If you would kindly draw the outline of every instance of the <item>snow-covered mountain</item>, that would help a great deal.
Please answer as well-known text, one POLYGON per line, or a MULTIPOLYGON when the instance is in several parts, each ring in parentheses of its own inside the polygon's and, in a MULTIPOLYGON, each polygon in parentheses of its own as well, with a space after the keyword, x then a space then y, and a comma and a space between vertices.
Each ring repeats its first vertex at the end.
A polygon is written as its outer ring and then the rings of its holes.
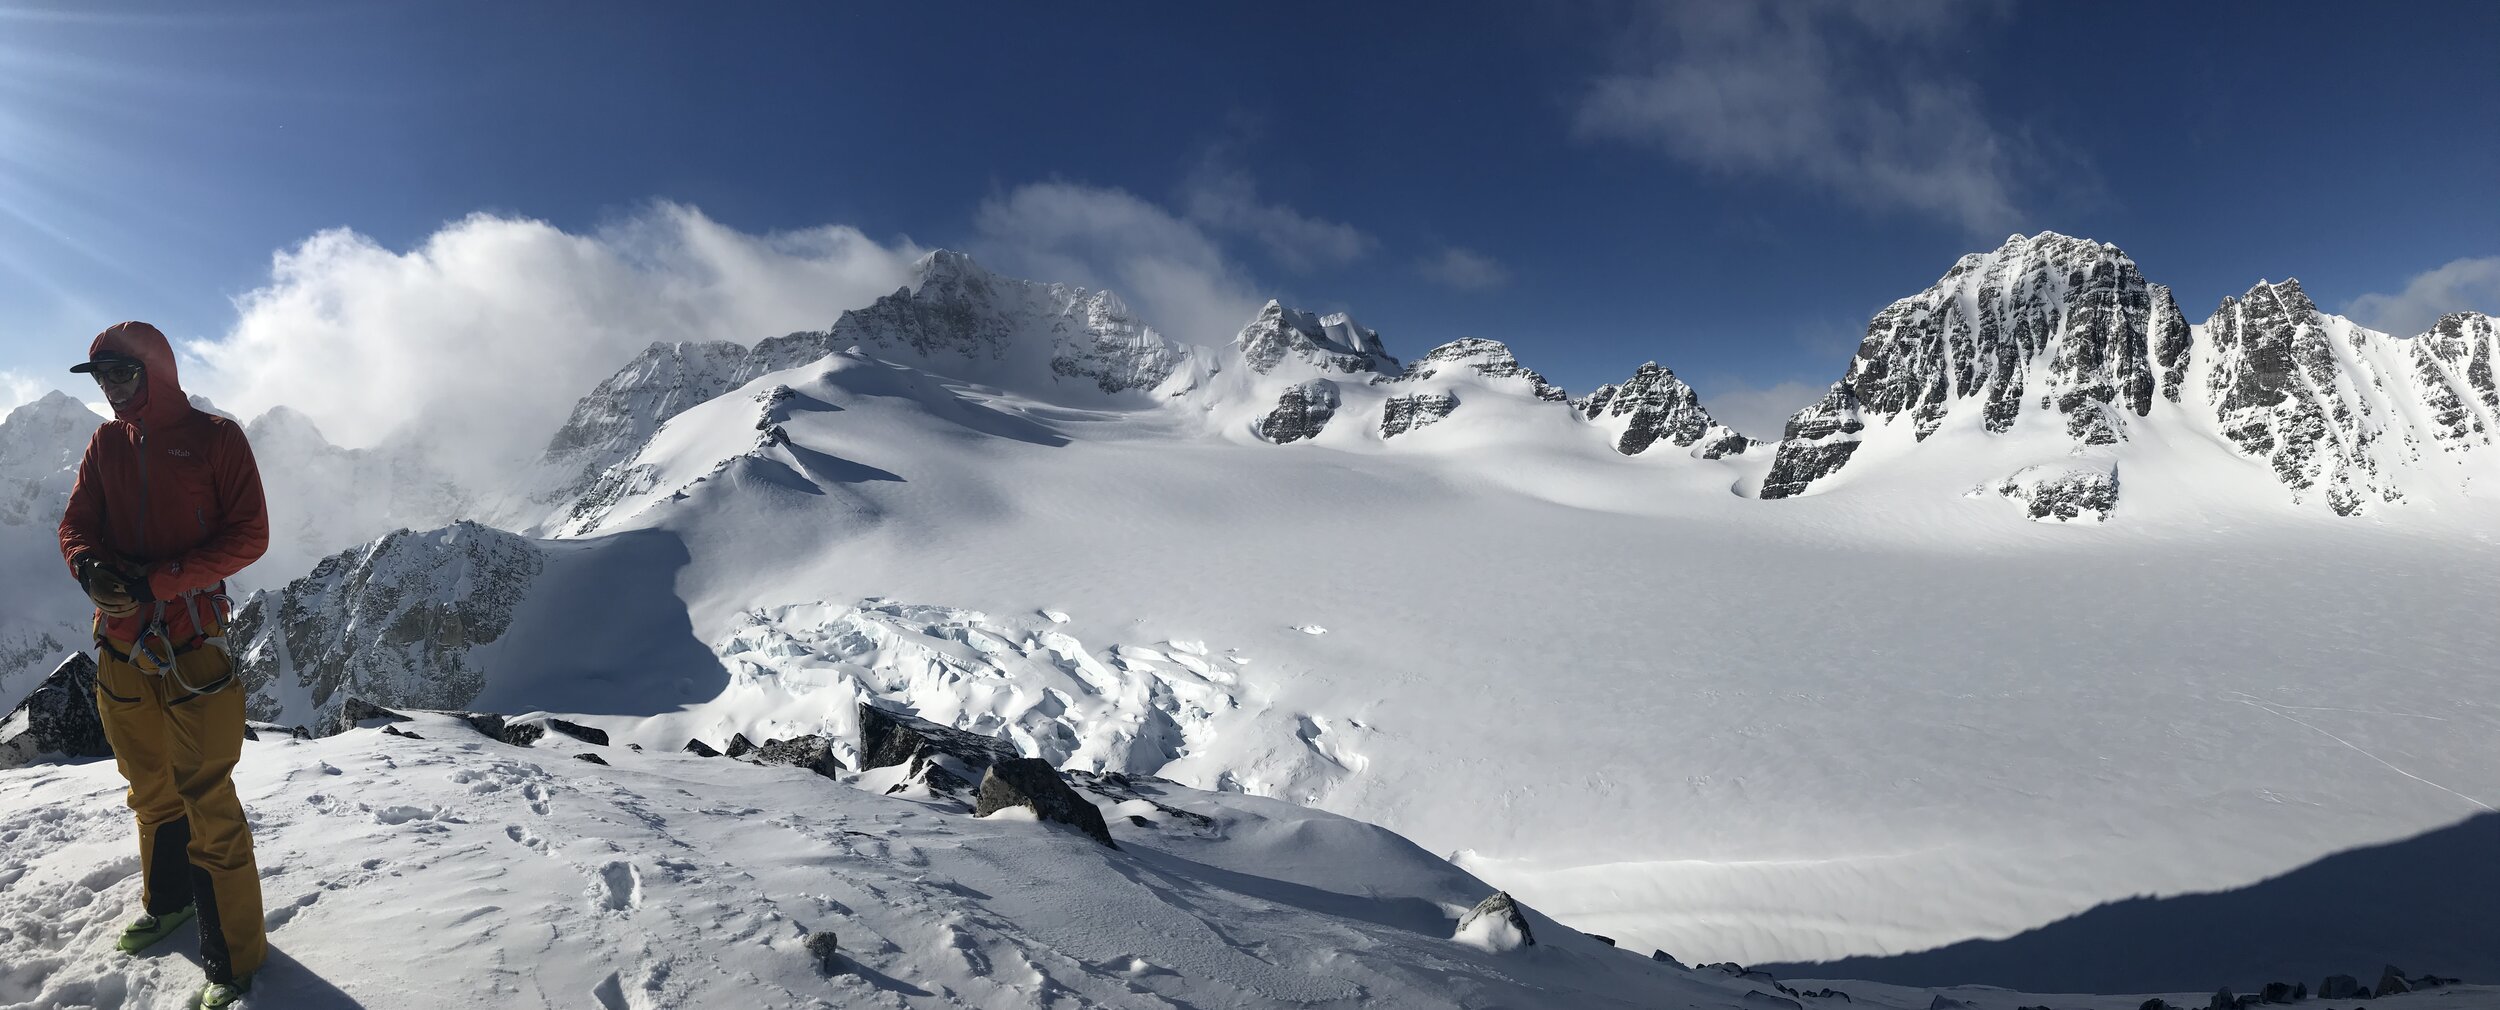
POLYGON ((75 482, 77 465, 100 418, 90 407, 56 390, 9 412, 0 422, 0 560, 13 575, 0 589, 0 695, 13 703, 59 660, 62 651, 86 644, 90 612, 58 553, 57 527, 75 482))
POLYGON ((1136 405, 1190 386, 1202 371, 1197 350, 1172 343, 1137 318, 1115 294, 1072 286, 998 277, 959 252, 937 250, 915 263, 911 283, 864 308, 845 312, 828 330, 795 332, 761 341, 751 349, 727 342, 654 344, 578 402, 567 422, 551 439, 544 455, 549 484, 535 499, 559 505, 552 526, 561 526, 606 470, 628 460, 669 418, 765 374, 796 367, 852 347, 883 359, 912 364, 956 380, 983 384, 1048 401, 1088 406, 1136 405))
POLYGON ((1158 775, 1220 796, 1284 799, 1384 825, 1567 925, 1700 960, 1802 960, 1894 953, 2019 932, 2128 897, 2238 888, 2345 851, 2445 830, 2500 797, 2493 653, 2494 508, 2470 478, 2494 429, 2490 320, 2457 315, 2425 337, 2392 340, 2298 308, 2279 284, 2194 327, 2112 247, 2045 235, 1964 260, 1936 289, 1885 310, 1841 384, 1791 421, 1776 454, 1721 425, 1673 371, 1656 364, 1574 400, 1494 341, 1461 337, 1404 360, 1361 324, 1269 304, 1224 348, 1171 346, 1104 293, 995 277, 955 254, 932 255, 910 286, 819 331, 739 345, 655 345, 576 405, 527 514, 371 536, 252 601, 239 634, 259 716, 318 725, 347 689, 390 703, 563 714, 653 751, 728 738, 849 737, 861 702, 1000 737, 1069 770, 1158 775), (2380 523, 2336 519, 2337 488, 2362 496, 2380 523))
MULTIPOLYGON (((2398 339, 2321 312, 2294 281, 2260 284, 2224 302, 2202 325, 2187 324, 2167 287, 2150 283, 2115 246, 2045 233, 2011 237, 1994 252, 1966 256, 1933 286, 1878 313, 1844 375, 1823 399, 1794 415, 1759 494, 1770 499, 1823 491, 1829 477, 1866 467, 1859 450, 1878 445, 1877 456, 1900 460, 1941 431, 1974 431, 2030 445, 2040 457, 2059 452, 2125 462, 2147 441, 2214 441, 2265 467, 2282 489, 2277 498, 2350 516, 2413 499, 2449 501, 2500 472, 2490 420, 2500 408, 2488 362, 2495 350, 2491 319, 2472 312, 2445 317, 2432 333, 2398 339)), ((1956 439, 1955 447, 1916 455, 1972 454, 1956 439)))
POLYGON ((1605 384, 1574 404, 1583 415, 1600 424, 1614 437, 1613 444, 1623 455, 1638 455, 1663 441, 1677 448, 1690 447, 1693 455, 1710 460, 1743 453, 1758 443, 1714 420, 1695 392, 1670 370, 1650 361, 1622 384, 1605 384))

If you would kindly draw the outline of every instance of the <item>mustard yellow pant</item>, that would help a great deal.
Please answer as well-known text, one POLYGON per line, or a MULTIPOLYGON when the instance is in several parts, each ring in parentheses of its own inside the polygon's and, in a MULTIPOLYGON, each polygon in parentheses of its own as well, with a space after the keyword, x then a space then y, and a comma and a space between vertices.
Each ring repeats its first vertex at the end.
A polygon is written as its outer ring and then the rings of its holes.
POLYGON ((143 901, 149 914, 166 914, 197 902, 202 963, 211 982, 232 982, 257 970, 266 956, 262 893, 249 829, 231 774, 239 758, 245 730, 245 691, 233 680, 211 693, 196 693, 185 686, 208 687, 230 677, 231 661, 218 649, 205 646, 177 656, 173 677, 153 674, 154 663, 141 653, 134 666, 128 643, 107 639, 98 654, 97 706, 120 772, 128 783, 127 804, 135 814, 143 874, 143 901))

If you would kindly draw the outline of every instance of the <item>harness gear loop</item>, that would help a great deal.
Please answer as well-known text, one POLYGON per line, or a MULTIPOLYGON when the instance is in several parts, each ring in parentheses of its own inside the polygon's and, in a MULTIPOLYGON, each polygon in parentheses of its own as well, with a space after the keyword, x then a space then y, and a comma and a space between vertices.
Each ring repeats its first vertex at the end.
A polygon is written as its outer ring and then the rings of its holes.
MULTIPOLYGON (((193 638, 182 643, 174 642, 164 621, 168 601, 156 600, 154 613, 135 641, 128 659, 134 660, 143 655, 154 669, 140 668, 150 675, 167 676, 192 696, 214 694, 232 685, 234 678, 224 632, 230 619, 231 599, 222 580, 213 587, 184 591, 180 596, 194 629, 193 638), (214 648, 229 660, 229 672, 204 688, 192 684, 183 677, 176 660, 182 654, 203 646, 214 648), (207 626, 201 622, 196 597, 209 595, 218 634, 207 634, 207 626), (162 654, 150 644, 151 637, 164 646, 162 654)), ((99 645, 110 646, 99 625, 96 634, 99 645)))

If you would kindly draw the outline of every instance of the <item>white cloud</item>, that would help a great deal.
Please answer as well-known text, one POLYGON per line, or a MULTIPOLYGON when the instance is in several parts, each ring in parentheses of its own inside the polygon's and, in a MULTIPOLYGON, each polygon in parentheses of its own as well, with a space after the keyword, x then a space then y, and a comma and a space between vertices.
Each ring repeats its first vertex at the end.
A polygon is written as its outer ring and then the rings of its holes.
POLYGON ((1448 247, 1440 254, 1417 261, 1417 270, 1425 278, 1450 287, 1465 290, 1480 290, 1501 287, 1510 281, 1510 273, 1502 264, 1488 256, 1462 247, 1448 247))
POLYGON ((1577 111, 1575 126, 1581 136, 1647 144, 1684 163, 1728 175, 1765 177, 1803 183, 1875 210, 1902 210, 1944 218, 1976 234, 1999 234, 2020 223, 2016 197, 2024 144, 1988 122, 1970 80, 1924 69, 1948 63, 1946 46, 1983 7, 1956 4, 1796 2, 1658 5, 1654 32, 1629 71, 1597 79, 1577 111))
POLYGON ((1246 173, 1208 169, 1202 170, 1183 194, 1189 219, 1211 229, 1245 235, 1262 245, 1282 268, 1304 274, 1320 267, 1341 266, 1366 256, 1377 241, 1352 225, 1309 217, 1287 206, 1260 202, 1253 179, 1246 173))
POLYGON ((2370 293, 2352 299, 2342 314, 2364 325, 2398 336, 2410 336, 2428 332, 2442 314, 2469 310, 2500 314, 2500 256, 2458 259, 2410 279, 2402 290, 2394 294, 2370 293))
POLYGON ((18 370, 0 370, 0 416, 4 416, 18 407, 34 401, 61 385, 59 382, 42 379, 18 370))
POLYGON ((1266 300, 1249 274, 1199 225, 1123 190, 1055 182, 1030 184, 983 202, 975 217, 977 236, 971 253, 1007 275, 1071 283, 1118 293, 1151 325, 1175 340, 1204 345, 1227 343, 1266 300))
POLYGON ((345 445, 369 445, 414 424, 448 463, 473 476, 536 454, 579 397, 653 341, 726 339, 746 343, 798 329, 819 328, 905 283, 916 248, 884 246, 845 226, 752 236, 721 225, 689 207, 663 203, 619 226, 584 236, 539 221, 480 214, 446 225, 414 249, 399 253, 346 229, 323 232, 275 255, 270 283, 237 299, 238 318, 225 337, 185 345, 205 366, 185 374, 185 386, 247 419, 278 403, 312 416, 327 436, 345 445))
POLYGON ((1756 387, 1740 382, 1729 382, 1701 395, 1703 405, 1719 422, 1755 439, 1777 442, 1782 436, 1787 419, 1797 411, 1813 403, 1825 394, 1827 386, 1791 381, 1782 381, 1767 387, 1756 387))

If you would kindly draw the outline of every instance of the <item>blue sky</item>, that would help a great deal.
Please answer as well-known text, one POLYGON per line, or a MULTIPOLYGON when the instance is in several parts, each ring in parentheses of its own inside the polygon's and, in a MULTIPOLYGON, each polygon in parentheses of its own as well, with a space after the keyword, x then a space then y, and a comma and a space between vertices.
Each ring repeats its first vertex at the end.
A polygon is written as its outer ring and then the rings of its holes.
POLYGON ((2197 319, 2257 280, 2298 276, 2324 308, 2402 326, 2441 310, 2500 306, 2500 4, 1504 4, 937 4, 417 3, 53 4, 0 0, 0 365, 15 400, 62 382, 88 335, 122 317, 156 320, 203 357, 199 385, 241 410, 302 399, 336 436, 513 394, 507 372, 583 390, 650 336, 770 336, 890 289, 896 256, 954 246, 1018 275, 1111 287, 1184 340, 1223 340, 1247 299, 1351 312, 1407 355, 1461 335, 1493 336, 1575 392, 1660 360, 1730 415, 1773 419, 1840 374, 1869 314, 2014 231, 2058 230, 2120 244, 2197 319))

